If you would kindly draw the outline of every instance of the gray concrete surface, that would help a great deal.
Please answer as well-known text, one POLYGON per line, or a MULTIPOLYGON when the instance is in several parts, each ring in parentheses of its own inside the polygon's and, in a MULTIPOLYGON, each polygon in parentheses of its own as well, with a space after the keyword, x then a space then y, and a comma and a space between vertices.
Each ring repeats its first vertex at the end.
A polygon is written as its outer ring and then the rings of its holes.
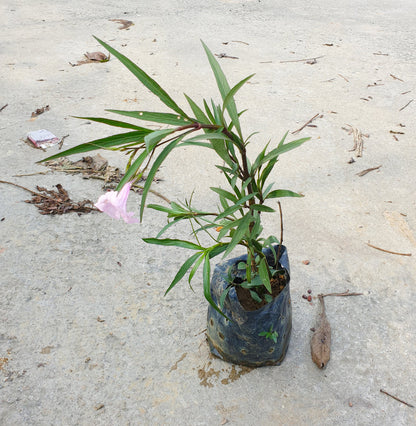
MULTIPOLYGON (((104 108, 164 110, 113 57, 108 63, 70 67, 88 51, 100 50, 92 33, 109 42, 147 69, 176 100, 185 92, 196 100, 217 90, 199 40, 203 39, 215 53, 238 57, 220 61, 232 83, 256 71, 253 81, 238 95, 238 106, 249 109, 243 120, 246 135, 258 129, 262 133, 253 140, 254 151, 269 139, 276 140, 288 129, 294 131, 317 113, 324 115, 299 134, 312 136, 312 142, 282 158, 276 176, 278 186, 304 192, 305 199, 284 200, 285 238, 292 265, 293 334, 287 358, 280 367, 247 370, 210 358, 205 340, 206 305, 198 279, 193 293, 184 281, 165 299, 162 294, 188 252, 144 245, 140 237, 155 235, 164 218, 149 211, 142 225, 126 225, 99 214, 42 216, 32 204, 23 203, 31 195, 16 187, 0 183, 0 425, 112 425, 161 424, 211 425, 416 425, 416 411, 380 392, 380 388, 416 406, 415 181, 415 101, 402 108, 415 97, 415 5, 412 0, 318 1, 295 0, 290 2, 227 0, 189 1, 44 1, 5 0, 1 1, 0 102, 0 131, 1 150, 0 179, 29 187, 63 185, 74 200, 99 198, 102 182, 59 173, 35 174, 48 170, 34 163, 47 154, 22 142, 28 131, 44 128, 65 139, 65 148, 111 133, 111 129, 74 119, 71 115, 104 116, 104 108), (314 294, 349 290, 365 293, 357 298, 327 298, 327 313, 333 329, 332 356, 327 368, 321 372, 310 359, 309 341, 318 311, 316 298, 311 305, 301 297, 309 287, 314 294), (341 128, 349 124, 365 133, 363 155, 351 164, 353 137, 341 128), (136 24, 125 31, 109 19, 128 19, 136 24), (51 110, 30 121, 31 111, 49 104, 51 110), (368 247, 367 242, 382 248, 412 256, 393 255, 368 247), (281 62, 318 57, 317 63, 281 62), (359 178, 357 172, 382 165, 379 169, 359 178)), ((206 186, 223 182, 213 167, 214 158, 189 148, 179 152, 161 168, 156 189, 171 199, 183 199, 195 188, 195 202, 203 208, 216 200, 206 186)), ((265 219, 266 233, 278 233, 278 217, 265 219)), ((123 158, 112 152, 101 153, 114 165, 123 165, 123 158)), ((139 195, 130 197, 130 208, 138 211, 139 195)))

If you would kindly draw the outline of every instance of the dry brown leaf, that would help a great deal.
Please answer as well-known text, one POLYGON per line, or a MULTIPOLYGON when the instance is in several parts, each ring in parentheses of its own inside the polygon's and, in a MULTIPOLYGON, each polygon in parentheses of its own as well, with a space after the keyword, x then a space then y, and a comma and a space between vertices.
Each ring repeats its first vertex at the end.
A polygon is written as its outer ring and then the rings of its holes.
POLYGON ((321 304, 321 313, 319 317, 319 321, 315 331, 312 336, 311 341, 311 354, 313 362, 321 369, 326 366, 330 359, 331 330, 329 322, 326 316, 324 300, 322 295, 318 295, 319 300, 321 304))
POLYGON ((88 52, 83 55, 89 60, 94 61, 104 62, 109 60, 109 58, 105 53, 97 51, 98 52, 88 52))
POLYGON ((126 29, 135 24, 132 21, 120 19, 111 19, 108 21, 116 22, 122 24, 118 29, 121 30, 126 29))

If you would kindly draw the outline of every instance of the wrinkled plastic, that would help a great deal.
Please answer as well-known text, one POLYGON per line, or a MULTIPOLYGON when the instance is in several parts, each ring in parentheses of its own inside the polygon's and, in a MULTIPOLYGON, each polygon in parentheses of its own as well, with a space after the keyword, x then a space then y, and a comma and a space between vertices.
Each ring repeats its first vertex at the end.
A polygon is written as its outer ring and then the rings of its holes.
MULTIPOLYGON (((280 265, 287 271, 287 280, 286 285, 279 295, 266 305, 255 311, 247 311, 241 306, 234 287, 229 292, 224 302, 223 313, 233 321, 227 320, 210 305, 208 309, 208 315, 207 336, 211 351, 215 356, 232 363, 252 367, 257 367, 271 365, 280 365, 286 354, 290 339, 292 324, 292 314, 289 284, 290 277, 289 261, 286 246, 281 246, 280 265), (270 331, 277 331, 277 342, 258 334, 270 331)), ((236 265, 240 262, 246 261, 247 256, 243 256, 220 263, 216 266, 211 281, 211 295, 215 303, 219 308, 221 295, 229 283, 229 270, 231 267, 236 276, 243 277, 245 272, 237 269, 236 265)), ((264 252, 270 264, 274 263, 272 251, 267 248, 264 252)), ((278 246, 274 246, 277 253, 278 246)))

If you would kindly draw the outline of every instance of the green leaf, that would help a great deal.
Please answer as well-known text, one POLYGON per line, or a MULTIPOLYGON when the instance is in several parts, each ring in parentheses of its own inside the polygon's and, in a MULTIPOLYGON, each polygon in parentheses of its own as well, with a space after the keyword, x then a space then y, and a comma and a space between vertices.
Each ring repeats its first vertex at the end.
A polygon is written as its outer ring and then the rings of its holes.
POLYGON ((143 130, 136 131, 119 134, 95 140, 74 147, 59 153, 46 158, 39 162, 43 162, 62 157, 91 151, 101 149, 105 149, 127 144, 132 142, 143 143, 144 137, 152 131, 144 128, 143 130))
POLYGON ((185 219, 183 218, 176 218, 166 224, 158 233, 156 237, 157 238, 159 239, 166 231, 168 229, 172 226, 179 222, 179 221, 185 219))
POLYGON ((153 244, 165 246, 174 246, 188 249, 197 250, 201 250, 204 248, 194 243, 188 241, 176 239, 167 239, 147 238, 143 238, 143 241, 149 244, 153 244))
POLYGON ((249 228, 252 218, 251 214, 246 214, 242 219, 237 228, 235 231, 230 243, 228 245, 227 249, 224 254, 224 257, 231 253, 231 252, 236 246, 238 244, 241 242, 246 233, 248 233, 249 228))
POLYGON ((274 190, 267 194, 266 199, 274 198, 291 197, 303 197, 303 195, 289 190, 284 190, 278 189, 280 190, 274 190))
POLYGON ((112 126, 137 130, 145 130, 150 132, 151 130, 138 126, 128 123, 120 121, 103 118, 97 117, 85 117, 73 116, 73 118, 75 118, 87 120, 101 123, 112 126))
POLYGON ((157 143, 164 139, 167 136, 173 132, 173 129, 166 129, 162 130, 156 130, 149 134, 145 136, 144 140, 146 147, 147 150, 150 151, 157 145, 157 143))
POLYGON ((261 160, 261 164, 263 164, 275 158, 284 153, 294 149, 298 147, 304 143, 305 142, 311 139, 312 138, 304 138, 290 142, 286 144, 279 144, 279 146, 271 151, 266 155, 264 157, 262 161, 261 160))
POLYGON ((254 205, 250 205, 250 209, 253 210, 263 212, 275 212, 275 209, 272 208, 268 206, 257 204, 252 204, 254 205))
POLYGON ((214 187, 210 187, 211 190, 235 203, 238 201, 235 195, 231 193, 228 191, 224 190, 221 188, 214 187))
POLYGON ((168 289, 166 290, 165 295, 166 296, 171 289, 179 282, 190 268, 195 262, 201 254, 200 252, 196 253, 186 260, 181 267, 174 278, 168 289))
POLYGON ((203 283, 204 295, 206 299, 213 308, 222 315, 226 318, 228 319, 224 314, 214 302, 211 295, 210 286, 210 264, 209 255, 207 252, 204 257, 203 276, 203 283))
POLYGON ((103 41, 94 36, 97 41, 112 54, 131 72, 140 80, 142 84, 146 87, 154 94, 159 97, 159 98, 163 103, 183 117, 189 118, 186 114, 173 100, 159 85, 155 80, 154 80, 139 67, 135 64, 129 59, 103 41))
POLYGON ((198 260, 197 260, 190 273, 188 279, 189 284, 190 284, 195 274, 205 257, 205 253, 201 254, 198 260))
POLYGON ((209 253, 209 258, 211 259, 217 256, 225 251, 228 245, 227 243, 220 243, 210 248, 209 253))
MULTIPOLYGON (((227 97, 228 93, 230 92, 230 88, 225 76, 218 62, 215 57, 206 45, 201 41, 208 58, 211 67, 215 77, 220 93, 224 102, 227 97)), ((241 138, 241 129, 239 121, 239 118, 235 102, 232 96, 227 101, 227 106, 226 108, 235 127, 237 131, 241 138)))
POLYGON ((144 185, 142 196, 140 210, 140 220, 142 220, 146 199, 152 183, 157 171, 163 162, 172 150, 180 143, 184 136, 181 136, 169 143, 162 151, 154 162, 150 171, 149 172, 144 185))
POLYGON ((139 156, 128 169, 123 177, 117 186, 116 190, 119 191, 124 185, 126 183, 133 179, 137 172, 140 168, 144 161, 147 157, 149 153, 145 150, 143 150, 141 154, 139 156))
POLYGON ((228 108, 229 103, 233 101, 234 101, 234 96, 238 91, 248 80, 252 78, 255 74, 251 74, 251 75, 245 78, 235 85, 227 94, 224 100, 223 107, 223 111, 228 108))
POLYGON ((217 221, 226 217, 229 215, 232 215, 235 211, 239 210, 244 203, 255 196, 257 194, 248 194, 240 199, 232 206, 228 209, 222 212, 222 213, 217 216, 215 220, 217 221))
POLYGON ((196 118, 200 123, 207 124, 211 124, 211 123, 209 119, 205 114, 193 100, 185 94, 184 95, 188 102, 196 118))
POLYGON ((255 291, 251 290, 249 290, 250 294, 253 299, 254 300, 259 303, 263 302, 262 301, 262 300, 255 291))
POLYGON ((237 269, 242 270, 246 269, 247 265, 247 263, 245 262, 239 262, 237 266, 237 269))
POLYGON ((178 126, 188 125, 192 123, 189 119, 181 117, 180 115, 167 113, 162 113, 142 111, 128 111, 107 109, 106 111, 121 115, 130 117, 141 120, 171 125, 178 126))
POLYGON ((207 114, 207 115, 210 120, 212 124, 215 124, 215 119, 212 112, 211 111, 206 100, 204 99, 203 101, 205 110, 207 114))
POLYGON ((260 262, 259 265, 259 274, 263 284, 269 292, 270 293, 272 293, 268 266, 265 258, 263 257, 260 262))
POLYGON ((222 310, 224 307, 225 300, 229 292, 233 287, 232 285, 228 285, 226 289, 225 289, 221 295, 220 300, 220 306, 222 310))

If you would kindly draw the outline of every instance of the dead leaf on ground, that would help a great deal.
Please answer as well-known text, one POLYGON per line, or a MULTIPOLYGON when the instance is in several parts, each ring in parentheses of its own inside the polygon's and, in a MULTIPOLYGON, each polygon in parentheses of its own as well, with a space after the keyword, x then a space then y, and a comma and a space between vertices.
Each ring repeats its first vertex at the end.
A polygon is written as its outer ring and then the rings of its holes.
POLYGON ((110 55, 107 56, 105 53, 97 51, 98 52, 87 52, 83 55, 87 58, 85 60, 77 61, 76 65, 70 62, 69 62, 71 66, 76 67, 74 66, 79 66, 84 64, 93 63, 99 63, 108 62, 110 59, 110 55))
POLYGON ((126 29, 135 24, 131 21, 122 19, 110 19, 109 21, 120 23, 122 25, 117 29, 121 30, 126 29))
POLYGON ((326 316, 324 300, 322 295, 318 295, 319 300, 321 305, 321 311, 316 329, 312 336, 311 341, 311 354, 313 362, 321 369, 326 366, 330 359, 331 330, 329 322, 326 316))
POLYGON ((50 106, 48 105, 45 106, 37 109, 33 112, 32 111, 31 117, 34 118, 44 113, 45 112, 50 110, 50 106))
POLYGON ((41 214, 49 214, 53 215, 57 214, 59 215, 74 212, 79 214, 84 213, 88 213, 92 211, 97 211, 90 200, 85 200, 78 202, 73 202, 69 197, 67 191, 63 188, 61 184, 56 184, 57 191, 44 188, 37 186, 38 193, 34 193, 31 200, 25 200, 25 202, 33 204, 39 209, 41 214))

